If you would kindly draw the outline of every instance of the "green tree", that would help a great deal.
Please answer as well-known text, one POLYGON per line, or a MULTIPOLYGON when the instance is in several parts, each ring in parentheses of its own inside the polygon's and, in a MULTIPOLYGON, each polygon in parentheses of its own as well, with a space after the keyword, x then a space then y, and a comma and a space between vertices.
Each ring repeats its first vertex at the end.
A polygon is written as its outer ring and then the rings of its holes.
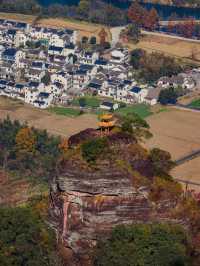
POLYGON ((97 41, 95 36, 92 36, 90 39, 90 44, 92 45, 96 45, 97 41))
POLYGON ((187 236, 183 229, 180 226, 164 224, 137 224, 139 225, 125 226, 117 226, 112 232, 108 240, 104 240, 99 242, 95 253, 94 264, 96 266, 156 266, 184 266, 189 265, 189 259, 187 255, 187 245, 188 241, 187 236))
POLYGON ((83 36, 81 41, 82 43, 83 44, 89 43, 88 42, 88 37, 87 36, 83 36))
POLYGON ((135 23, 133 23, 129 25, 128 26, 125 31, 128 37, 135 43, 137 43, 138 42, 141 35, 141 31, 137 24, 135 23))
POLYGON ((94 163, 98 158, 100 158, 107 148, 108 144, 107 143, 107 139, 105 138, 97 138, 88 141, 82 144, 81 147, 82 155, 85 160, 90 163, 94 163))
POLYGON ((140 61, 142 57, 146 55, 146 52, 142 49, 137 48, 139 49, 135 49, 131 52, 131 56, 130 63, 133 67, 135 69, 139 69, 140 67, 140 61))
POLYGON ((149 130, 149 126, 147 122, 138 115, 135 113, 128 113, 128 114, 119 118, 119 119, 121 126, 121 130, 130 134, 133 134, 136 138, 141 140, 144 138, 150 138, 152 135, 149 130))
POLYGON ((79 105, 82 107, 85 107, 86 105, 86 99, 84 97, 80 97, 82 98, 79 98, 78 103, 79 101, 79 105))
POLYGON ((45 85, 49 85, 51 81, 51 76, 49 72, 47 71, 46 71, 44 76, 42 77, 41 82, 45 84, 45 85))
POLYGON ((152 148, 154 149, 150 150, 149 158, 152 163, 152 164, 154 171, 155 175, 161 176, 159 175, 164 175, 168 174, 171 169, 172 169, 175 164, 172 160, 171 155, 169 152, 162 150, 158 148, 152 148))
POLYGON ((19 208, 0 208, 0 265, 5 266, 11 266, 9 265, 17 266, 21 265, 28 266, 37 266, 41 265, 46 266, 51 266, 55 265, 55 261, 52 255, 56 256, 55 251, 55 238, 53 233, 45 224, 39 217, 38 214, 34 213, 29 207, 19 208))
POLYGON ((178 96, 177 93, 174 88, 170 87, 169 89, 161 90, 160 94, 159 95, 158 101, 162 104, 164 105, 171 104, 175 104, 177 101, 178 96))

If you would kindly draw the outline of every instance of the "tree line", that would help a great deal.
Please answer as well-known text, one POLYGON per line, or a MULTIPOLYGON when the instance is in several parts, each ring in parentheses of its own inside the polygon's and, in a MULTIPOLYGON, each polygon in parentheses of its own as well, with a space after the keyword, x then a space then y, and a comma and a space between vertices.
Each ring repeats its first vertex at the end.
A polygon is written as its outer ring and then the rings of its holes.
POLYGON ((177 61, 175 58, 156 52, 148 53, 144 50, 142 49, 136 49, 131 52, 131 56, 130 63, 134 69, 135 73, 137 79, 142 79, 146 82, 154 82, 163 76, 170 76, 178 74, 186 68, 186 66, 177 61))
POLYGON ((67 140, 54 136, 49 136, 45 130, 39 130, 35 128, 30 127, 26 124, 20 124, 19 121, 11 121, 8 117, 0 122, 0 167, 7 171, 15 171, 16 173, 23 174, 23 176, 31 178, 35 182, 48 182, 49 178, 56 175, 59 170, 59 166, 64 156, 67 149, 67 140))
POLYGON ((80 0, 79 4, 75 6, 75 5, 52 4, 46 7, 41 5, 35 0, 2 0, 0 3, 0 12, 14 12, 32 15, 47 17, 60 17, 77 19, 84 20, 91 22, 104 24, 112 26, 123 25, 121 24, 126 24, 128 20, 127 16, 126 11, 120 9, 111 4, 106 3, 101 0, 80 0))

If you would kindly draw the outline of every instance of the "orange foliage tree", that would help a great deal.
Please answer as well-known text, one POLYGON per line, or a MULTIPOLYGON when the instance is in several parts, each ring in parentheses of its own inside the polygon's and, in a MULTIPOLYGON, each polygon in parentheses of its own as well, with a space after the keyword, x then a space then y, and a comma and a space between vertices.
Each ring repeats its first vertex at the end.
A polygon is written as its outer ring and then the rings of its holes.
POLYGON ((106 41, 108 35, 104 28, 102 28, 98 34, 101 46, 102 45, 104 45, 106 41))
POLYGON ((184 22, 182 26, 183 28, 183 35, 188 38, 191 38, 193 35, 195 28, 195 23, 194 19, 190 19, 190 20, 184 22))
POLYGON ((155 29, 156 28, 158 24, 159 18, 158 14, 155 8, 152 8, 148 13, 147 11, 146 17, 144 21, 144 27, 149 30, 151 31, 155 29))
POLYGON ((131 21, 136 23, 139 26, 144 26, 144 22, 146 19, 146 13, 147 13, 146 9, 145 9, 140 5, 136 2, 134 3, 132 3, 128 10, 128 16, 131 21))
POLYGON ((58 144, 59 149, 61 152, 63 156, 67 153, 68 149, 68 141, 65 137, 64 139, 61 139, 61 141, 59 145, 58 144))
POLYGON ((16 147, 19 152, 28 152, 33 153, 35 150, 36 139, 34 134, 30 128, 26 127, 21 129, 20 129, 16 136, 16 147))

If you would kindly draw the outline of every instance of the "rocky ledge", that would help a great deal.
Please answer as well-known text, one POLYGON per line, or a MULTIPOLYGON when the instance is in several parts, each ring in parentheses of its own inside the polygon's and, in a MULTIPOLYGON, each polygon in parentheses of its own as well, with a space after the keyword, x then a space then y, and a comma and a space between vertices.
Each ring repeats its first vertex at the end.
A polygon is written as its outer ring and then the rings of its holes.
MULTIPOLYGON (((117 156, 114 156, 115 160, 107 155, 105 160, 97 161, 95 167, 87 167, 81 160, 75 159, 71 156, 66 162, 63 173, 52 181, 50 194, 51 198, 50 211, 51 223, 56 230, 59 242, 67 257, 66 265, 90 265, 90 257, 92 249, 96 244, 99 237, 106 236, 114 226, 121 224, 129 224, 139 222, 146 222, 158 220, 165 220, 168 216, 168 210, 176 203, 168 201, 164 201, 157 207, 148 199, 149 190, 145 183, 134 182, 142 175, 133 167, 129 170, 130 165, 134 165, 134 162, 146 162, 145 157, 145 153, 142 149, 138 152, 138 147, 134 139, 123 138, 118 136, 120 145, 116 148, 116 134, 109 138, 111 143, 113 143, 117 156), (122 162, 125 163, 126 168, 122 166, 122 162), (137 148, 137 152, 132 151, 137 148)), ((80 134, 73 137, 70 141, 74 150, 79 150, 78 146, 81 141, 81 136, 80 134)), ((86 134, 97 136, 93 133, 83 132, 84 139, 86 134)), ((152 179, 151 174, 148 178, 152 179)))

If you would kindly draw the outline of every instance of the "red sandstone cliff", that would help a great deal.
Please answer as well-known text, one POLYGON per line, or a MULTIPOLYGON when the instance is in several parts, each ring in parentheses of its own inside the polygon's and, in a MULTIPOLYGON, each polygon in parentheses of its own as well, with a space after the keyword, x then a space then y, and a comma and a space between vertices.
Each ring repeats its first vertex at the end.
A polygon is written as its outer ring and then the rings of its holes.
MULTIPOLYGON (((69 152, 68 158, 66 161, 61 175, 56 178, 51 184, 51 204, 50 209, 51 223, 56 230, 59 242, 68 258, 66 265, 89 265, 89 257, 92 249, 96 244, 98 237, 106 236, 115 225, 122 224, 129 224, 139 222, 145 222, 167 220, 170 216, 170 210, 176 206, 176 201, 164 200, 155 205, 149 198, 150 185, 154 178, 151 165, 148 159, 148 153, 136 143, 135 139, 129 138, 129 136, 121 134, 114 134, 109 137, 109 142, 110 150, 99 158, 94 166, 89 166, 81 157, 79 143, 81 143, 81 135, 83 139, 87 139, 88 133, 87 131, 70 138, 69 142, 72 148, 69 152)), ((89 136, 96 137, 95 132, 90 132, 89 136)))

